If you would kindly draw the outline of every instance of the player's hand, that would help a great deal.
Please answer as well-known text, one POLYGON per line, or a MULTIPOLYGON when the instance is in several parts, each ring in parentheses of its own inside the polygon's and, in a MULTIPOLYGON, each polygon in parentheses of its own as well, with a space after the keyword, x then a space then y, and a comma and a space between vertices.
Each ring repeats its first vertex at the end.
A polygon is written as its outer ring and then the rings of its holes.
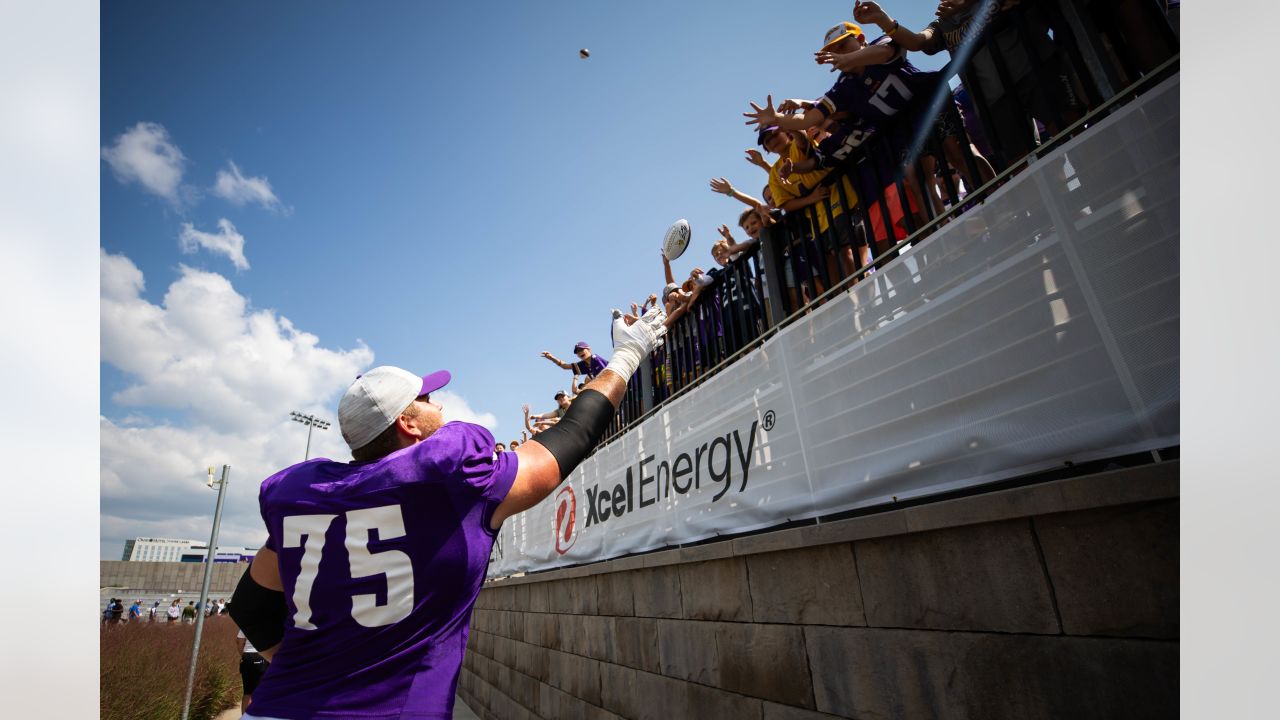
POLYGON ((551 353, 548 351, 541 351, 540 356, 544 358, 551 359, 551 353))
POLYGON ((769 165, 759 150, 753 149, 747 149, 745 152, 747 161, 754 165, 767 169, 769 165))
POLYGON ((662 336, 668 331, 663 322, 666 317, 666 312, 659 308, 653 308, 640 317, 630 316, 631 322, 627 322, 627 317, 620 318, 613 323, 612 336, 615 347, 627 345, 640 352, 642 356, 646 356, 662 344, 662 336))
POLYGON ((744 117, 750 118, 744 123, 750 126, 754 124, 761 128, 774 124, 781 118, 778 114, 773 105, 771 94, 767 96, 766 106, 762 107, 750 102, 753 112, 743 113, 744 117))
POLYGON ((731 244, 736 244, 727 225, 722 225, 717 228, 717 229, 721 236, 731 244))
POLYGON ((524 404, 522 407, 525 416, 528 417, 530 413, 530 408, 528 404, 524 404))
POLYGON ((722 177, 713 179, 710 182, 710 187, 714 192, 727 195, 731 195, 733 189, 728 180, 722 177))
POLYGON ((818 186, 810 195, 811 198, 815 198, 821 200, 825 200, 829 198, 831 194, 831 186, 818 186))

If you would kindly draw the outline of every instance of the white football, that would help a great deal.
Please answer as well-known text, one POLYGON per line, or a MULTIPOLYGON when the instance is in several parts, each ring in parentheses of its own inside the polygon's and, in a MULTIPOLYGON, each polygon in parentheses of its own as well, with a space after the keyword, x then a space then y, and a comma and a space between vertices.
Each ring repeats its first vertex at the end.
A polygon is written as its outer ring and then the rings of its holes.
POLYGON ((691 229, 688 221, 682 218, 676 221, 666 232, 663 242, 663 252, 668 260, 674 260, 681 256, 688 246, 691 236, 691 229))

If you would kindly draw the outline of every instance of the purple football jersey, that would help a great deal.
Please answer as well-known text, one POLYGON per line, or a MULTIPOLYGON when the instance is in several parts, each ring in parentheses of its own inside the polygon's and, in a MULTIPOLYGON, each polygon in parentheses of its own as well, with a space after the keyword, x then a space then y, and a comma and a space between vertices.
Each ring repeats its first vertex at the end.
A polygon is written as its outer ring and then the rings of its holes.
POLYGON ((496 532, 488 529, 493 512, 510 490, 518 468, 516 453, 494 454, 494 437, 481 426, 453 421, 425 440, 372 463, 342 463, 319 458, 287 468, 262 482, 259 506, 269 534, 267 547, 277 552, 288 609, 284 638, 253 697, 252 714, 278 718, 450 718, 473 606, 484 578, 496 532))
POLYGON ((937 85, 941 78, 940 73, 922 71, 907 60, 905 51, 887 36, 882 36, 870 44, 877 46, 888 45, 896 52, 888 62, 866 66, 861 73, 842 73, 833 86, 818 102, 818 106, 827 118, 834 115, 851 116, 876 126, 880 126, 894 116, 912 106, 918 97, 937 85))
POLYGON ((576 374, 583 375, 590 379, 595 377, 606 368, 606 362, 597 355, 593 354, 587 361, 577 361, 573 363, 573 369, 576 374))

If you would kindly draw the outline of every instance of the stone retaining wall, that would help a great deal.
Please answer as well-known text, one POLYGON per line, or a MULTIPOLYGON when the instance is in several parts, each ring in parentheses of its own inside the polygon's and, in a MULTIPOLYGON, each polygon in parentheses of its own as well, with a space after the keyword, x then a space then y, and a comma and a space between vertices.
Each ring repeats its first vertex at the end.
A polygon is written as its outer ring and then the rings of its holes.
MULTIPOLYGON (((100 561, 100 587, 116 589, 106 593, 139 596, 182 591, 189 593, 199 591, 204 577, 205 563, 112 561, 100 561)), ((231 595, 249 563, 215 563, 211 580, 210 593, 231 595)))
POLYGON ((816 525, 492 582, 477 602, 458 694, 483 718, 731 718, 735 720, 799 720, 828 717, 885 718, 1167 718, 1178 713, 1178 465, 1177 461, 1057 481, 816 525))

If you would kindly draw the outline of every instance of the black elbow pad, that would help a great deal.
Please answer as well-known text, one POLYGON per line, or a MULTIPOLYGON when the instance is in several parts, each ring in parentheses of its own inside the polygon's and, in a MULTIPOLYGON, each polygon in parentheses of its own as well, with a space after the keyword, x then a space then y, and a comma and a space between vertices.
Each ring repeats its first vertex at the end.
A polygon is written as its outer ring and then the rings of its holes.
POLYGON ((254 647, 260 650, 266 650, 278 645, 283 637, 287 608, 283 592, 271 590, 260 585, 252 577, 250 571, 246 570, 239 582, 228 607, 228 612, 254 647))
POLYGON ((567 478, 580 462, 588 456, 600 440, 616 412, 612 403, 599 391, 588 389, 583 391, 575 398, 567 411, 558 423, 537 435, 535 441, 543 446, 556 458, 562 479, 567 478))

